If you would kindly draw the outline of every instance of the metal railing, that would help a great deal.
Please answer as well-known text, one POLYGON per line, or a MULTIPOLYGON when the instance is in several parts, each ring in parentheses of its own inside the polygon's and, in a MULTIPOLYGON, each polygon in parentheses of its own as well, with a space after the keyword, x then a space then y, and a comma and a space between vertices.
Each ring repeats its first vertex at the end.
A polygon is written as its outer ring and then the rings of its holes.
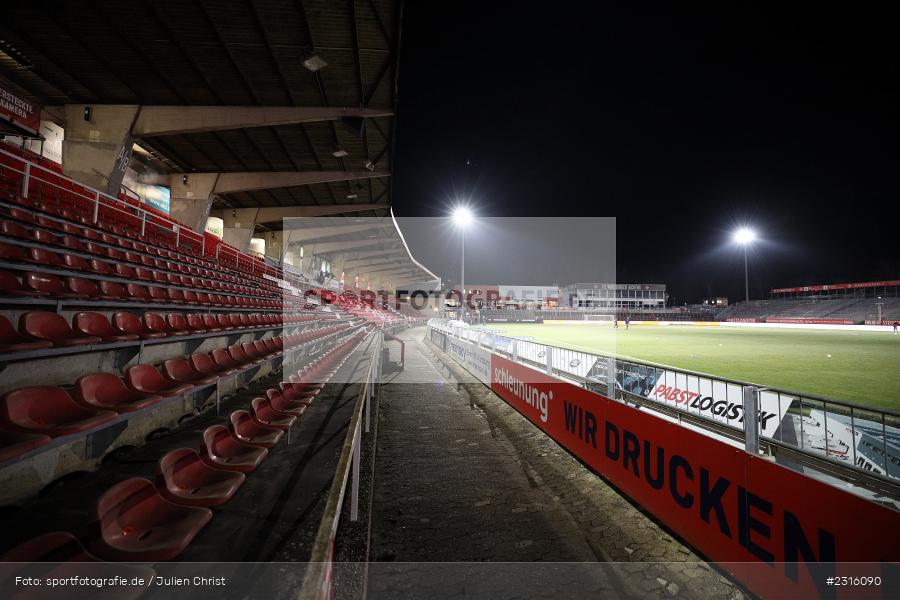
POLYGON ((23 198, 45 202, 54 206, 91 214, 87 223, 98 224, 104 214, 132 224, 142 236, 152 235, 171 240, 177 248, 187 247, 203 256, 214 256, 217 261, 238 271, 259 273, 265 266, 264 262, 221 241, 217 241, 214 251, 207 247, 207 237, 159 212, 148 210, 80 183, 46 167, 0 148, 0 180, 4 180, 17 187, 17 191, 23 198))
POLYGON ((383 340, 382 329, 373 328, 366 338, 371 340, 370 346, 373 350, 351 417, 350 422, 318 532, 314 542, 308 567, 299 596, 301 600, 317 600, 329 597, 332 582, 333 554, 334 542, 345 498, 348 480, 350 484, 350 521, 358 520, 362 433, 369 433, 371 424, 371 403, 380 380, 383 340))
POLYGON ((715 433, 734 432, 733 439, 746 439, 744 418, 745 394, 752 389, 759 411, 756 433, 761 442, 783 447, 885 481, 893 488, 900 479, 900 412, 863 406, 848 402, 673 367, 645 361, 546 345, 525 339, 502 335, 486 329, 452 327, 433 318, 428 325, 460 339, 469 341, 516 362, 538 368, 547 373, 606 395, 665 412, 682 423, 682 416, 693 426, 715 433))

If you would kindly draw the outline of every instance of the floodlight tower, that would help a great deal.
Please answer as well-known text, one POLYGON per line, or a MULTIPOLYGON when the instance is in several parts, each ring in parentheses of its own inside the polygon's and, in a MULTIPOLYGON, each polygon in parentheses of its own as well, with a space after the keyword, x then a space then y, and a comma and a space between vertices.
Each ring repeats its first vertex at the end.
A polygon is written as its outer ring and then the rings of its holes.
POLYGON ((734 241, 743 246, 745 273, 745 301, 749 301, 749 288, 748 265, 748 247, 756 238, 756 233, 751 229, 746 227, 742 227, 734 233, 734 241))
POLYGON ((459 205, 453 212, 453 221, 460 231, 461 239, 461 257, 460 304, 461 318, 465 311, 465 267, 465 232, 467 228, 473 221, 473 215, 471 210, 465 205, 459 205))

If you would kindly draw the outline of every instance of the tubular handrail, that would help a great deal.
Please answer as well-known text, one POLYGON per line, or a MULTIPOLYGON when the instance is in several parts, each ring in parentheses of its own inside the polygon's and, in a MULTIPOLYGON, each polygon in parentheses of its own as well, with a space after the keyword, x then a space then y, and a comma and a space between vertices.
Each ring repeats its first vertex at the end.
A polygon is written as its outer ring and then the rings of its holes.
POLYGON ((307 569, 299 595, 300 600, 319 600, 330 596, 331 578, 333 554, 333 546, 345 497, 348 480, 353 473, 352 489, 351 520, 356 520, 358 507, 359 472, 361 457, 361 436, 363 429, 368 433, 370 424, 371 400, 374 388, 380 378, 381 358, 380 348, 383 344, 383 331, 374 327, 367 335, 366 339, 371 339, 374 350, 358 394, 331 487, 329 491, 323 516, 313 546, 307 569))
MULTIPOLYGON (((781 428, 765 440, 770 445, 779 445, 818 459, 826 460, 845 469, 894 484, 900 479, 900 451, 897 446, 900 435, 900 412, 888 409, 870 408, 847 401, 835 400, 707 374, 608 353, 587 352, 538 343, 520 337, 506 336, 487 331, 455 328, 434 318, 428 325, 435 330, 478 345, 508 357, 515 362, 531 365, 548 373, 586 387, 603 385, 602 393, 615 395, 608 389, 610 385, 617 394, 629 391, 618 387, 606 370, 596 379, 589 378, 599 364, 614 364, 616 373, 637 378, 668 373, 674 374, 676 378, 694 379, 699 387, 699 378, 728 386, 738 386, 742 390, 754 388, 767 395, 776 397, 779 408, 784 400, 789 408, 778 414, 778 423, 784 418, 794 419, 792 437, 781 432, 781 428), (835 436, 835 424, 849 428, 850 437, 849 445, 835 436), (563 357, 562 365, 571 356, 567 369, 549 359, 554 355, 563 357), (481 335, 490 337, 491 344, 483 345, 481 335), (816 410, 822 414, 821 423, 814 418, 816 410), (577 369, 590 361, 589 369, 577 369)), ((697 426, 714 433, 722 426, 744 432, 743 422, 723 422, 705 414, 697 414, 697 426)), ((653 409, 670 405, 648 397, 648 402, 642 404, 653 409)), ((664 380, 657 378, 653 386, 664 380)))

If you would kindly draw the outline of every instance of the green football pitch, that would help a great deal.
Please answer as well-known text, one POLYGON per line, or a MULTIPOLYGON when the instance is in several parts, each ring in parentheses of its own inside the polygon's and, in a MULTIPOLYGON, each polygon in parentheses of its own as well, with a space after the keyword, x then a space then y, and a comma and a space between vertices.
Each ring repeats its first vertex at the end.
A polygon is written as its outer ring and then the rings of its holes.
POLYGON ((616 331, 609 325, 494 324, 489 329, 517 337, 528 336, 538 342, 585 351, 614 352, 621 356, 840 400, 847 400, 873 407, 900 409, 900 336, 885 332, 868 332, 716 327, 658 326, 634 325, 627 332, 622 325, 616 331))

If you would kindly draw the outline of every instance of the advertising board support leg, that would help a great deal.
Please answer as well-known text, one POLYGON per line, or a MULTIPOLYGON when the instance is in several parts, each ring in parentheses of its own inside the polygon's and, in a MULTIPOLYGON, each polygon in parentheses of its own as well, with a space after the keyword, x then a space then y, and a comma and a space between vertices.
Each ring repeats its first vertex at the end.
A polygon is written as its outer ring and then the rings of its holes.
POLYGON ((751 386, 745 386, 743 389, 744 420, 745 450, 754 456, 759 454, 759 388, 751 386))
POLYGON ((616 368, 616 363, 615 358, 609 357, 607 360, 607 396, 611 399, 615 399, 616 368))
POLYGON ((545 346, 546 368, 546 375, 552 375, 552 353, 553 349, 549 346, 545 346))
POLYGON ((513 340, 512 344, 511 353, 511 357, 513 362, 518 362, 518 357, 517 340, 513 340))

